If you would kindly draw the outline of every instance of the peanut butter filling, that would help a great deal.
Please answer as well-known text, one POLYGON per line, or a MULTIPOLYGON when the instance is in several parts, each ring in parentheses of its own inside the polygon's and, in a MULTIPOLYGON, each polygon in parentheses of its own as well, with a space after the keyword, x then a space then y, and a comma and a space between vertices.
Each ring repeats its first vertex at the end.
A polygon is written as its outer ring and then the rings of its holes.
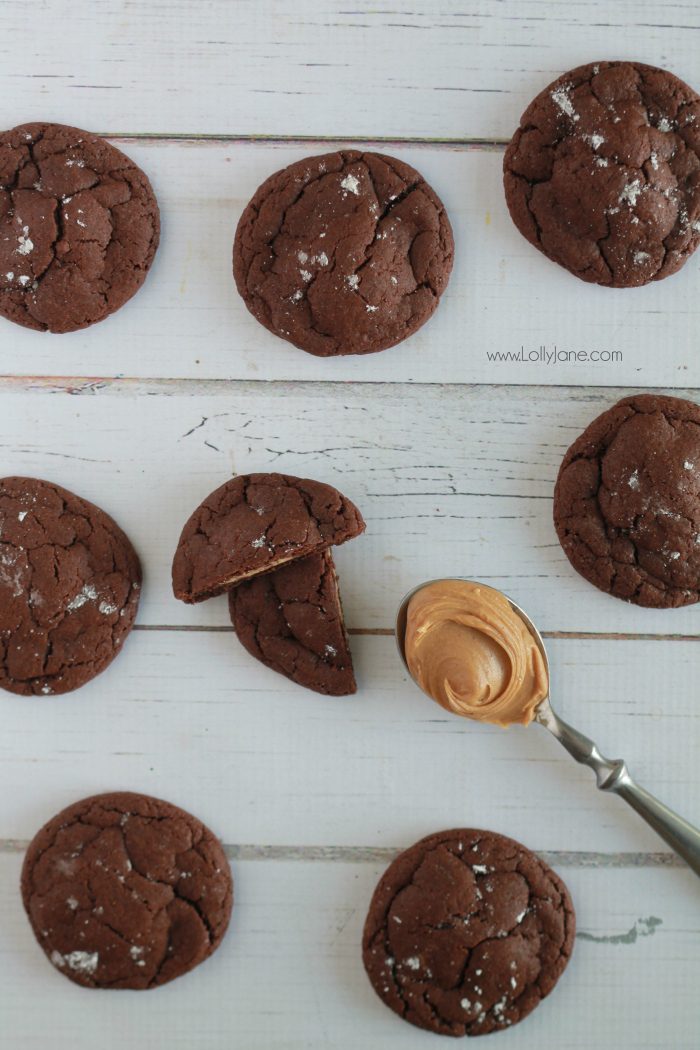
POLYGON ((546 664, 535 639, 522 619, 501 592, 476 582, 448 579, 426 585, 413 595, 408 605, 404 649, 409 671, 419 686, 443 707, 461 716, 506 726, 515 723, 530 724, 539 703, 548 695, 549 685, 546 664))

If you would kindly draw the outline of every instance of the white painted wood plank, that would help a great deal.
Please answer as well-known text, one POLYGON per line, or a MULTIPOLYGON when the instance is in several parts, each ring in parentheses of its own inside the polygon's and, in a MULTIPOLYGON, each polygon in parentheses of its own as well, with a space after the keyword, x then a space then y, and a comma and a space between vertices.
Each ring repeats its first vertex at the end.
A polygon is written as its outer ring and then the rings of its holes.
POLYGON ((622 392, 593 389, 402 386, 309 384, 110 384, 79 396, 67 395, 64 387, 4 383, 0 395, 0 472, 46 477, 75 490, 110 511, 131 536, 142 557, 146 575, 140 619, 142 624, 225 625, 229 621, 224 598, 190 607, 173 600, 169 569, 182 525, 201 500, 233 473, 275 470, 332 483, 357 502, 367 521, 367 534, 336 551, 348 623, 351 628, 391 628, 401 596, 422 581, 442 575, 468 575, 505 590, 529 612, 542 629, 633 633, 698 634, 698 606, 658 611, 640 609, 603 594, 576 574, 559 547, 551 520, 551 500, 556 473, 566 448, 592 418, 616 401, 622 392))
POLYGON ((456 262, 450 285, 434 318, 408 341, 381 354, 318 360, 267 332, 247 311, 232 284, 231 249, 238 216, 261 181, 287 163, 333 148, 327 144, 300 146, 241 143, 175 143, 127 141, 120 143, 152 177, 162 207, 163 237, 156 261, 142 291, 116 315, 82 332, 59 336, 25 330, 4 320, 0 323, 0 372, 7 374, 222 378, 253 379, 393 381, 700 386, 700 359, 693 334, 700 322, 700 300, 696 294, 700 257, 690 260, 679 275, 641 289, 609 289, 585 284, 547 260, 520 236, 506 212, 501 181, 502 153, 487 150, 386 147, 421 170, 444 199, 455 228, 456 262), (548 352, 622 355, 599 364, 569 359, 552 364, 539 359, 542 347, 548 352), (494 352, 528 356, 527 361, 488 359, 494 352))
POLYGON ((449 137, 508 138, 530 98, 561 72, 578 64, 612 56, 666 65, 698 87, 697 44, 700 12, 694 4, 653 0, 614 5, 597 0, 564 3, 515 0, 497 3, 444 0, 438 5, 427 0, 398 5, 392 0, 357 0, 351 6, 327 0, 298 0, 293 5, 255 0, 221 1, 193 4, 183 0, 152 0, 148 4, 109 0, 80 4, 57 0, 41 5, 41 19, 27 18, 23 0, 6 0, 0 11, 0 82, 3 98, 13 100, 4 119, 20 119, 23 114, 117 132, 162 132, 449 137))
MULTIPOLYGON (((221 1050, 225 1047, 354 1050, 359 1046, 420 1049, 437 1041, 401 1021, 376 998, 362 968, 359 946, 365 913, 381 867, 373 865, 247 861, 234 864, 237 898, 230 932, 215 956, 191 974, 152 993, 95 993, 73 986, 52 969, 34 942, 17 893, 21 856, 0 854, 0 979, 3 989, 3 1035, 6 1045, 31 1050, 91 1050, 95 1045, 112 1050, 128 1045, 205 1050, 221 1050)), ((574 897, 581 932, 570 965, 553 993, 525 1022, 498 1036, 499 1044, 515 1050, 589 1050, 593 1046, 611 1045, 639 1050, 695 1050, 700 1011, 694 978, 700 961, 695 880, 683 870, 561 869, 574 897), (623 936, 622 944, 596 939, 623 936)))
MULTIPOLYGON (((437 826, 467 825, 493 827, 545 850, 653 852, 667 848, 620 800, 596 791, 592 773, 576 765, 558 743, 537 726, 506 731, 452 717, 424 697, 408 680, 390 637, 353 637, 360 691, 354 698, 330 699, 305 691, 251 659, 230 632, 136 632, 107 672, 75 694, 45 701, 1 695, 3 733, 0 743, 0 838, 27 840, 52 811, 94 792, 122 789, 145 791, 207 814, 227 843, 390 846, 416 838, 437 826)), ((565 717, 595 738, 608 755, 623 755, 642 783, 691 820, 700 817, 700 785, 696 773, 700 726, 695 688, 697 660, 695 643, 558 640, 550 642, 553 698, 565 717)))

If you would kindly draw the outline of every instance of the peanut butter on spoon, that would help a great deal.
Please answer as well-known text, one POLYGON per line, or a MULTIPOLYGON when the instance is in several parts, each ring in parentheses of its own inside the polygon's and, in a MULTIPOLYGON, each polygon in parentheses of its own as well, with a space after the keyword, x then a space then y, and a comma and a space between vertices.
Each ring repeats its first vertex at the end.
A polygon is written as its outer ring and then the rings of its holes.
POLYGON ((408 604, 404 642, 405 659, 410 673, 421 688, 444 708, 458 715, 505 726, 516 723, 527 725, 532 721, 537 707, 548 694, 549 686, 547 667, 536 641, 524 622, 502 593, 492 588, 468 580, 446 579, 427 584, 413 595, 408 604))

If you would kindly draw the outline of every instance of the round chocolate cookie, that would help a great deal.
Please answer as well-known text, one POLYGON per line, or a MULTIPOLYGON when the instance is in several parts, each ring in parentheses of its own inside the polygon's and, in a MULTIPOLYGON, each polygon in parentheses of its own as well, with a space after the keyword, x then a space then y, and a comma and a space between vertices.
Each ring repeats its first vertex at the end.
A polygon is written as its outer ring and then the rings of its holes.
POLYGON ((700 406, 679 398, 656 395, 637 395, 625 398, 595 419, 566 452, 555 486, 553 515, 558 538, 574 569, 602 591, 642 606, 662 608, 691 604, 700 600, 700 406))
POLYGON ((136 618, 140 594, 141 572, 139 560, 127 536, 104 511, 59 486, 38 479, 11 477, 0 479, 0 687, 21 695, 66 693, 82 685, 104 670, 118 653, 136 618))
POLYGON ((527 1016, 554 987, 567 964, 574 945, 575 920, 571 898, 562 880, 539 858, 514 840, 489 831, 458 829, 427 836, 399 855, 382 876, 373 896, 363 933, 363 960, 372 985, 385 1004, 410 1023, 438 1034, 456 1036, 485 1034, 514 1025, 527 1016))
POLYGON ((246 579, 275 569, 280 565, 344 542, 362 533, 366 527, 361 515, 354 504, 335 489, 321 482, 273 473, 237 475, 208 496, 193 513, 183 528, 173 561, 172 576, 174 596, 187 603, 199 602, 228 590, 246 579))
POLYGON ((539 94, 525 112, 503 159, 505 191, 510 215, 523 236, 547 256, 587 282, 616 287, 640 286, 676 272, 700 244, 700 99, 697 93, 669 72, 636 62, 603 62, 583 66, 566 73, 539 94))
POLYGON ((35 937, 52 964, 71 980, 86 987, 144 989, 160 986, 192 969, 216 951, 228 927, 233 901, 233 884, 229 865, 219 840, 198 819, 168 802, 135 793, 121 792, 98 795, 75 803, 50 820, 29 844, 21 876, 22 897, 35 937))
POLYGON ((82 130, 55 124, 31 123, 0 134, 0 315, 26 327, 60 333, 83 329, 116 311, 139 289, 151 265, 159 242, 159 209, 148 178, 128 157, 104 140, 82 130))
POLYGON ((304 159, 271 176, 262 184, 240 218, 234 242, 233 267, 237 288, 251 313, 270 331, 316 356, 375 353, 397 344, 421 327, 434 312, 450 276, 454 251, 452 231, 442 202, 418 172, 403 162, 387 155, 350 150, 304 159))
POLYGON ((248 652, 267 666, 303 686, 326 695, 340 696, 356 693, 356 687, 350 650, 344 624, 337 577, 331 551, 326 551, 287 563, 275 571, 243 582, 229 592, 229 611, 238 639, 248 652))

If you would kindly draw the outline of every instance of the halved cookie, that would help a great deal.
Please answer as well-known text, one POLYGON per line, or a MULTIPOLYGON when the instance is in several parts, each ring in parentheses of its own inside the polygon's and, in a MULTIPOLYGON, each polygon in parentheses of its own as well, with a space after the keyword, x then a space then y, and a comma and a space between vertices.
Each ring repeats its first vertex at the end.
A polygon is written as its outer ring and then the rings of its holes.
POLYGON ((365 527, 361 514, 354 504, 331 486, 315 481, 273 473, 243 475, 232 479, 210 494, 193 513, 182 531, 172 566, 172 578, 175 597, 188 603, 195 603, 217 595, 252 577, 271 571, 288 562, 342 543, 362 533, 365 527))
POLYGON ((356 687, 350 650, 344 624, 337 577, 331 552, 327 550, 287 564, 273 572, 244 582, 229 592, 229 608, 232 622, 241 644, 260 662, 302 686, 323 694, 338 696, 356 693, 356 687))

